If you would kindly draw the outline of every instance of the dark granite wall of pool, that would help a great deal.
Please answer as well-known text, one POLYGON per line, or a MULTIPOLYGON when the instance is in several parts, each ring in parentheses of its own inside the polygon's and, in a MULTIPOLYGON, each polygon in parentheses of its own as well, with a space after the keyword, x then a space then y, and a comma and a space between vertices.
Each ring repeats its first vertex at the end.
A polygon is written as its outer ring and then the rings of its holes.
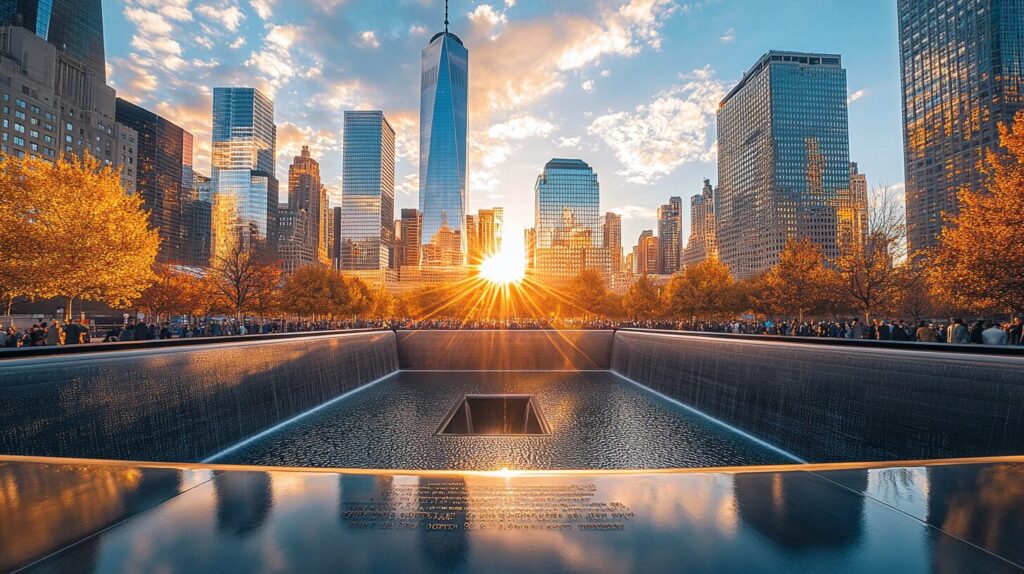
POLYGON ((403 370, 607 370, 610 366, 613 336, 613 331, 575 331, 526 330, 522 331, 398 331, 399 364, 403 370))
POLYGON ((871 348, 850 348, 618 331, 615 335, 612 370, 813 462, 922 459, 950 457, 1014 455, 1024 453, 1024 358, 951 354, 871 348))
POLYGON ((162 461, 197 461, 273 425, 397 370, 394 332, 386 331, 285 340, 233 343, 202 346, 115 352, 10 360, 0 366, 0 453, 8 454, 162 461))

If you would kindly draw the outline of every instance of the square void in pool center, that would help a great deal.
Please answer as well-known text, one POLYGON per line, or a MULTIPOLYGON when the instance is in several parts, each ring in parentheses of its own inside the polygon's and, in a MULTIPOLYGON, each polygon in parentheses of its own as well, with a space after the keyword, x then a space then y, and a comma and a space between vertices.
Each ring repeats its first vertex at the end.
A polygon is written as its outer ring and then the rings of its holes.
MULTIPOLYGON (((610 372, 399 372, 215 459, 218 463, 343 468, 450 470, 640 469, 778 464, 794 462, 774 451, 611 373, 610 372), (467 398, 498 395, 528 397, 535 407, 539 426, 549 434, 489 434, 461 435, 444 433, 467 398)), ((470 405, 476 430, 489 406, 486 401, 470 405)), ((516 410, 526 416, 524 404, 506 400, 501 407, 516 410)))
POLYGON ((453 408, 439 431, 439 434, 471 436, 479 435, 486 436, 546 435, 550 432, 541 412, 532 395, 465 395, 453 408))

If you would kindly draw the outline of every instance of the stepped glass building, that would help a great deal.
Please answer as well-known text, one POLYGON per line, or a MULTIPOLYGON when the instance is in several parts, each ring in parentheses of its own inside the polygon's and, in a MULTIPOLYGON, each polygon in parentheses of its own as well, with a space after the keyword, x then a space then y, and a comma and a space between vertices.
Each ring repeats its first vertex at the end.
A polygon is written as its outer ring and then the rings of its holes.
POLYGON ((257 89, 242 87, 217 87, 213 94, 212 167, 213 188, 217 200, 230 204, 235 216, 233 225, 245 240, 254 239, 265 242, 275 249, 278 238, 278 216, 279 184, 275 175, 276 137, 273 102, 257 89))
POLYGON ((446 19, 445 30, 433 36, 428 46, 422 50, 421 69, 420 139, 419 178, 419 210, 421 217, 422 265, 426 267, 459 267, 465 263, 467 251, 465 225, 467 210, 467 107, 469 54, 461 39, 448 31, 446 19))
POLYGON ((999 148, 999 123, 1012 124, 1015 114, 1024 108, 1024 6, 1020 0, 898 0, 900 54, 902 77, 908 249, 911 255, 935 245, 944 223, 943 214, 957 214, 959 204, 957 193, 962 189, 978 190, 984 182, 983 165, 987 151, 999 148))
POLYGON ((849 189, 850 170, 846 72, 838 55, 772 51, 762 56, 722 101, 718 112, 719 228, 718 238, 721 258, 738 278, 751 277, 772 267, 790 238, 801 236, 809 237, 820 246, 826 257, 837 257, 836 201, 849 189))

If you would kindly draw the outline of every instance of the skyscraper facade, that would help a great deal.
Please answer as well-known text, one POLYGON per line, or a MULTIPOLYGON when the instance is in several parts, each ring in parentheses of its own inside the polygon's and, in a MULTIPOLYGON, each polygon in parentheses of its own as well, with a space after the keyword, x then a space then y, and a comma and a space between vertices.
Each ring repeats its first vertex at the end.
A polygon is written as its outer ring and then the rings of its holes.
POLYGON ((401 250, 402 254, 398 267, 418 267, 420 264, 420 226, 421 224, 419 211, 414 208, 402 208, 401 213, 400 233, 403 245, 401 250))
POLYGON ((388 270, 394 232, 395 132, 381 111, 345 111, 344 116, 344 136, 341 241, 341 270, 388 270))
MULTIPOLYGON (((133 138, 130 133, 120 133, 115 118, 115 92, 105 81, 101 3, 97 0, 66 1, 55 3, 50 0, 0 0, 0 73, 4 80, 0 85, 4 111, 3 126, 0 130, 0 151, 16 157, 34 156, 52 161, 64 154, 79 156, 89 154, 106 165, 121 168, 119 160, 135 155, 130 148, 133 138)), ((127 191, 132 191, 134 175, 122 179, 127 191)))
POLYGON ((231 203, 236 215, 235 226, 244 239, 258 239, 275 248, 278 237, 278 214, 279 188, 275 173, 276 137, 273 102, 255 88, 237 87, 214 87, 213 102, 212 157, 212 175, 214 191, 220 200, 231 203))
POLYGON ((445 30, 433 36, 429 44, 422 52, 420 124, 419 209, 422 220, 422 265, 449 267, 464 264, 466 251, 465 220, 467 204, 467 144, 468 51, 457 36, 447 31, 447 20, 445 30))
POLYGON ((850 162, 850 185, 849 190, 842 193, 837 203, 837 246, 841 255, 848 254, 866 241, 868 230, 868 188, 865 174, 860 173, 856 162, 850 162))
POLYGON ((294 157, 289 169, 289 188, 288 205, 290 209, 304 211, 307 223, 305 233, 301 239, 309 246, 314 255, 312 264, 325 267, 331 265, 327 247, 328 241, 327 229, 329 218, 326 190, 321 182, 319 163, 311 156, 308 146, 303 146, 300 155, 294 157))
POLYGON ((702 194, 691 196, 691 229, 688 241, 683 253, 683 266, 686 267, 698 264, 706 260, 719 258, 717 231, 717 212, 718 196, 709 180, 704 180, 702 194))
POLYGON ((496 207, 488 209, 483 209, 479 210, 477 219, 479 244, 482 259, 486 259, 501 252, 502 247, 503 225, 504 220, 502 207, 496 207))
POLYGON ((166 264, 193 265, 205 265, 205 262, 194 261, 194 254, 187 231, 186 220, 187 203, 192 197, 192 181, 186 187, 183 177, 187 172, 191 176, 191 144, 186 151, 185 143, 191 143, 191 134, 164 117, 118 97, 116 101, 116 121, 133 129, 137 135, 136 168, 136 188, 143 200, 143 206, 149 213, 151 225, 158 230, 160 241, 157 261, 166 264))
POLYGON ((104 35, 101 0, 0 0, 0 26, 20 26, 63 51, 82 64, 105 83, 105 62, 104 35))
POLYGON ((680 197, 671 197, 668 204, 660 206, 657 211, 657 221, 660 253, 659 262, 660 268, 658 273, 666 275, 672 275, 680 269, 682 249, 682 201, 680 197))
POLYGON ((943 213, 956 214, 959 207, 957 192, 963 188, 978 189, 985 179, 981 169, 986 152, 999 146, 998 124, 1011 124, 1015 113, 1024 108, 1024 5, 1020 0, 899 0, 897 4, 902 78, 908 248, 911 255, 935 245, 943 224, 943 213))
POLYGON ((328 267, 329 261, 327 251, 326 222, 328 218, 326 192, 320 181, 319 163, 311 156, 308 146, 303 146, 300 155, 294 157, 289 169, 289 188, 288 203, 279 207, 279 245, 278 252, 285 274, 290 273, 299 268, 309 266, 328 267))
POLYGON ((738 278, 747 278, 773 267, 790 237, 808 237, 821 247, 826 257, 837 257, 835 202, 841 191, 849 189, 849 144, 846 72, 838 55, 771 51, 760 58, 723 100, 718 111, 719 226, 718 237, 722 260, 738 278))
POLYGON ((569 281, 585 268, 595 268, 606 274, 610 271, 610 255, 603 245, 603 233, 600 225, 599 186, 597 175, 586 162, 578 159, 564 159, 556 158, 547 162, 535 185, 536 268, 538 275, 550 281, 569 281))
POLYGON ((613 274, 623 273, 622 235, 621 220, 621 216, 613 212, 607 212, 604 216, 602 224, 603 240, 604 247, 608 249, 610 254, 610 272, 613 274))

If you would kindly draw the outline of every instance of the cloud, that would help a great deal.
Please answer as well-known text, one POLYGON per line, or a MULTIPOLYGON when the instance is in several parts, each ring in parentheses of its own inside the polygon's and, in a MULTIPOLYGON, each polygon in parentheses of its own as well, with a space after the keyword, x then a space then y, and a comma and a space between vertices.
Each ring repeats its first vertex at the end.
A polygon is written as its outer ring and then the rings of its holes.
POLYGON ((507 22, 507 18, 504 12, 496 11, 490 4, 479 4, 472 12, 468 13, 469 20, 474 24, 481 27, 485 30, 489 31, 500 24, 507 22))
POLYGON ((583 90, 588 92, 593 91, 594 87, 594 81, 590 79, 586 80, 581 83, 581 87, 583 90))
POLYGON ((212 22, 222 24, 227 31, 236 32, 244 19, 245 15, 237 5, 231 2, 216 5, 206 4, 200 5, 196 7, 196 11, 212 22))
POLYGON ((380 47, 380 43, 376 36, 375 32, 371 30, 367 30, 360 33, 357 44, 365 48, 376 49, 380 47))
POLYGON ((279 87, 296 75, 298 68, 294 60, 292 47, 296 40, 302 33, 302 29, 294 25, 268 25, 261 50, 252 52, 249 59, 245 65, 256 69, 264 76, 265 85, 261 88, 266 91, 269 97, 273 97, 279 87))
POLYGON ((720 42, 728 43, 732 42, 736 39, 735 30, 734 28, 730 28, 726 30, 720 38, 720 42))
POLYGON ((629 205, 611 208, 609 211, 613 212, 619 215, 624 219, 652 219, 656 217, 656 209, 643 206, 629 205))
POLYGON ((559 137, 557 145, 560 147, 573 148, 577 148, 581 142, 581 138, 577 136, 578 137, 559 137))
POLYGON ((265 20, 269 20, 273 15, 273 4, 274 0, 250 0, 250 4, 256 12, 260 19, 265 20))
POLYGON ((867 90, 861 89, 853 92, 849 94, 847 102, 849 106, 850 105, 867 95, 867 90))
POLYGON ((717 107, 725 93, 725 84, 716 78, 710 68, 702 68, 685 76, 683 84, 657 94, 650 102, 636 106, 635 110, 610 113, 596 117, 588 128, 588 134, 601 138, 623 165, 618 173, 632 182, 644 184, 653 183, 687 161, 709 161, 713 156, 714 150, 712 134, 717 107))

